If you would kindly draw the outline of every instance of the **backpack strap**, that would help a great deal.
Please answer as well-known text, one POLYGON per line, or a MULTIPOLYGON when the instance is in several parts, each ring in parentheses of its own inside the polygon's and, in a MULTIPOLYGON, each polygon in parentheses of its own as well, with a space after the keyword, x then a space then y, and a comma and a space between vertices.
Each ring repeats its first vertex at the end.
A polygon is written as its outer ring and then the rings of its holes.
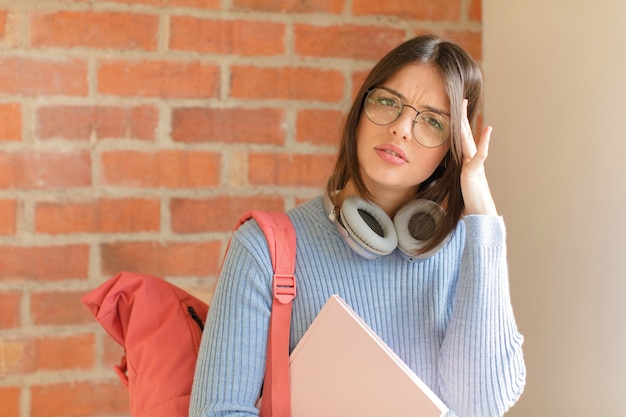
POLYGON ((290 219, 285 213, 277 212, 268 212, 252 210, 246 214, 240 219, 238 226, 253 217, 263 232, 266 238, 274 271, 273 282, 273 297, 270 322, 266 366, 262 396, 261 410, 260 415, 264 417, 289 417, 291 413, 289 371, 289 341, 292 301, 296 294, 296 284, 294 275, 296 251, 296 233, 290 219))

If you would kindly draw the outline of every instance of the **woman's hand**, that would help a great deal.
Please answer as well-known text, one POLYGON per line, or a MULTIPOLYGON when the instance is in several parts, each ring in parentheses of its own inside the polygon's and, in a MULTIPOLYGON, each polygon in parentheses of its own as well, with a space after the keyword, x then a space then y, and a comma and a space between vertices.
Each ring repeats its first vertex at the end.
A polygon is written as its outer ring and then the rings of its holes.
POLYGON ((467 109, 468 101, 464 98, 463 103, 462 125, 461 128, 462 152, 463 156, 460 181, 461 183, 461 189, 465 204, 465 215, 479 214, 488 215, 498 215, 497 210, 490 191, 484 168, 484 163, 488 155, 488 151, 492 127, 488 126, 483 129, 479 142, 475 143, 467 114, 467 109))

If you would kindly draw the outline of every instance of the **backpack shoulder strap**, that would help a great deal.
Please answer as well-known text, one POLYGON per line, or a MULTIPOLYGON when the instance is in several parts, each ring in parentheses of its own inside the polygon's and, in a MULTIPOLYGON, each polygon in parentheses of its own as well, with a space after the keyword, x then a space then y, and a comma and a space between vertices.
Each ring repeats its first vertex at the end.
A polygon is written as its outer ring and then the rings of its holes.
POLYGON ((295 290, 296 286, 294 276, 296 249, 296 236, 294 227, 290 219, 285 213, 279 212, 271 212, 252 210, 247 213, 240 219, 237 227, 252 218, 258 223, 266 238, 268 245, 274 272, 274 295, 282 304, 286 304, 292 301, 295 296, 295 290))
POLYGON ((273 282, 273 297, 269 333, 265 376, 262 395, 261 412, 261 417, 287 417, 291 416, 289 372, 289 341, 292 301, 296 294, 296 284, 294 275, 296 252, 296 234, 292 222, 285 213, 260 211, 252 210, 244 215, 240 220, 237 227, 251 218, 255 219, 263 232, 266 238, 274 271, 273 282))

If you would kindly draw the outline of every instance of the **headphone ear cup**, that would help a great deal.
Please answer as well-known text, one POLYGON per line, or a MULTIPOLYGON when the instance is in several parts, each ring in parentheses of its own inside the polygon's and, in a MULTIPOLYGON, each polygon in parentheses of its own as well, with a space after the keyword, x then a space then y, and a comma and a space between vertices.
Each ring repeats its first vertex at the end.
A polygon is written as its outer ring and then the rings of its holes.
POLYGON ((340 218, 341 224, 346 230, 352 239, 358 246, 350 245, 362 256, 371 259, 386 255, 392 252, 398 246, 398 240, 393 221, 389 217, 381 208, 355 196, 352 196, 345 199, 341 207, 340 218))
POLYGON ((419 253, 431 240, 443 221, 445 214, 443 208, 431 200, 423 199, 417 199, 412 201, 400 209, 393 219, 398 238, 398 247, 404 254, 412 258, 424 259, 433 255, 448 241, 445 239, 433 249, 425 253, 419 253))

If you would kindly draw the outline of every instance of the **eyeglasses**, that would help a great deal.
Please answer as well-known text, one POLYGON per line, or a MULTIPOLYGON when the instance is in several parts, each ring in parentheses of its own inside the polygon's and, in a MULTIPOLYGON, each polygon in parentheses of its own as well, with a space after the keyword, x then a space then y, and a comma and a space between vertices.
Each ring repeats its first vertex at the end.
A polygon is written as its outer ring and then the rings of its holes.
POLYGON ((375 88, 368 91, 365 100, 365 113, 370 121, 378 125, 388 125, 392 123, 400 117, 405 107, 408 107, 416 111, 416 115, 413 121, 413 127, 412 131, 414 139, 423 146, 431 148, 437 147, 442 145, 450 138, 450 123, 447 117, 436 112, 430 111, 423 111, 421 112, 414 107, 403 103, 401 99, 395 94, 384 88, 375 88))

